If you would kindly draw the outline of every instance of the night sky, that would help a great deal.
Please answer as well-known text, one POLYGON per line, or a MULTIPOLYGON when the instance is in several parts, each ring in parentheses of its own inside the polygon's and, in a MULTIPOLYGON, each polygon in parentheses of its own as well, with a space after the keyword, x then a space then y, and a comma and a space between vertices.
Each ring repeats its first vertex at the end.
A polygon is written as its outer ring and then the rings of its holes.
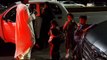
POLYGON ((9 5, 13 3, 18 1, 22 1, 23 3, 23 0, 0 0, 0 4, 5 5, 9 5))

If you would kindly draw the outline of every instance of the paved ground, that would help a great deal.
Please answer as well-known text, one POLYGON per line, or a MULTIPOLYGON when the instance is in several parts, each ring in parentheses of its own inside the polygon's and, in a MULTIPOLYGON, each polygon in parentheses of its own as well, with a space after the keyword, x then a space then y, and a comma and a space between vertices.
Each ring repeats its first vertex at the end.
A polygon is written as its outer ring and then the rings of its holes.
MULTIPOLYGON (((41 50, 38 50, 34 48, 33 47, 32 53, 31 57, 32 55, 31 60, 49 60, 49 47, 41 50)), ((3 53, 2 51, 2 56, 0 52, 0 60, 14 60, 13 55, 14 55, 13 51, 12 54, 8 55, 7 53, 6 55, 5 49, 3 53), (3 54, 4 53, 4 56, 3 54)), ((64 42, 62 45, 61 43, 61 48, 60 53, 62 54, 60 54, 62 59, 60 60, 64 60, 63 59, 65 55, 65 47, 64 42)))
MULTIPOLYGON (((44 49, 40 51, 36 51, 32 52, 32 58, 34 59, 35 58, 37 60, 48 60, 49 58, 49 48, 45 48, 47 49, 44 49)), ((65 54, 65 49, 64 44, 65 43, 61 44, 60 52, 61 58, 64 58, 65 54)))

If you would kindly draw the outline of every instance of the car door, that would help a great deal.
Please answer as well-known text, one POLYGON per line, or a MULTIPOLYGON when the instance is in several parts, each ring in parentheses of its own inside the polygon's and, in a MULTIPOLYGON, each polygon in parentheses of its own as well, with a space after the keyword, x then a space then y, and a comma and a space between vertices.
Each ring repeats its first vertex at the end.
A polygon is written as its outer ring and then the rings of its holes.
POLYGON ((5 42, 10 42, 15 43, 15 26, 16 22, 15 24, 16 18, 16 8, 17 6, 16 5, 6 10, 2 16, 2 18, 1 23, 3 36, 1 37, 3 38, 5 42))

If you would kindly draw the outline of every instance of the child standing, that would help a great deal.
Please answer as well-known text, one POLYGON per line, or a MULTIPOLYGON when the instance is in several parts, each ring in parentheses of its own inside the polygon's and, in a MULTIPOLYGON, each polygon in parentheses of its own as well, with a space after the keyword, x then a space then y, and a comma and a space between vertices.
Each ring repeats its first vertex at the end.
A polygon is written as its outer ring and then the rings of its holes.
POLYGON ((60 56, 59 47, 60 49, 60 35, 59 37, 60 33, 60 32, 57 22, 53 20, 52 22, 51 20, 51 25, 50 30, 48 34, 50 35, 50 37, 48 41, 48 42, 50 46, 50 58, 53 60, 59 60, 60 56))

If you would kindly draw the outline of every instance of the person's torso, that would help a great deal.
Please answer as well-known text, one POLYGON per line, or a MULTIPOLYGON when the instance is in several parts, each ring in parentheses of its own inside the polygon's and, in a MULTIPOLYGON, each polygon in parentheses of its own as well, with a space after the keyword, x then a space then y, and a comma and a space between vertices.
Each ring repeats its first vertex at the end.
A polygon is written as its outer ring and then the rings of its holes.
POLYGON ((76 23, 71 21, 68 25, 67 28, 67 33, 69 34, 74 33, 74 32, 76 28, 76 23))

